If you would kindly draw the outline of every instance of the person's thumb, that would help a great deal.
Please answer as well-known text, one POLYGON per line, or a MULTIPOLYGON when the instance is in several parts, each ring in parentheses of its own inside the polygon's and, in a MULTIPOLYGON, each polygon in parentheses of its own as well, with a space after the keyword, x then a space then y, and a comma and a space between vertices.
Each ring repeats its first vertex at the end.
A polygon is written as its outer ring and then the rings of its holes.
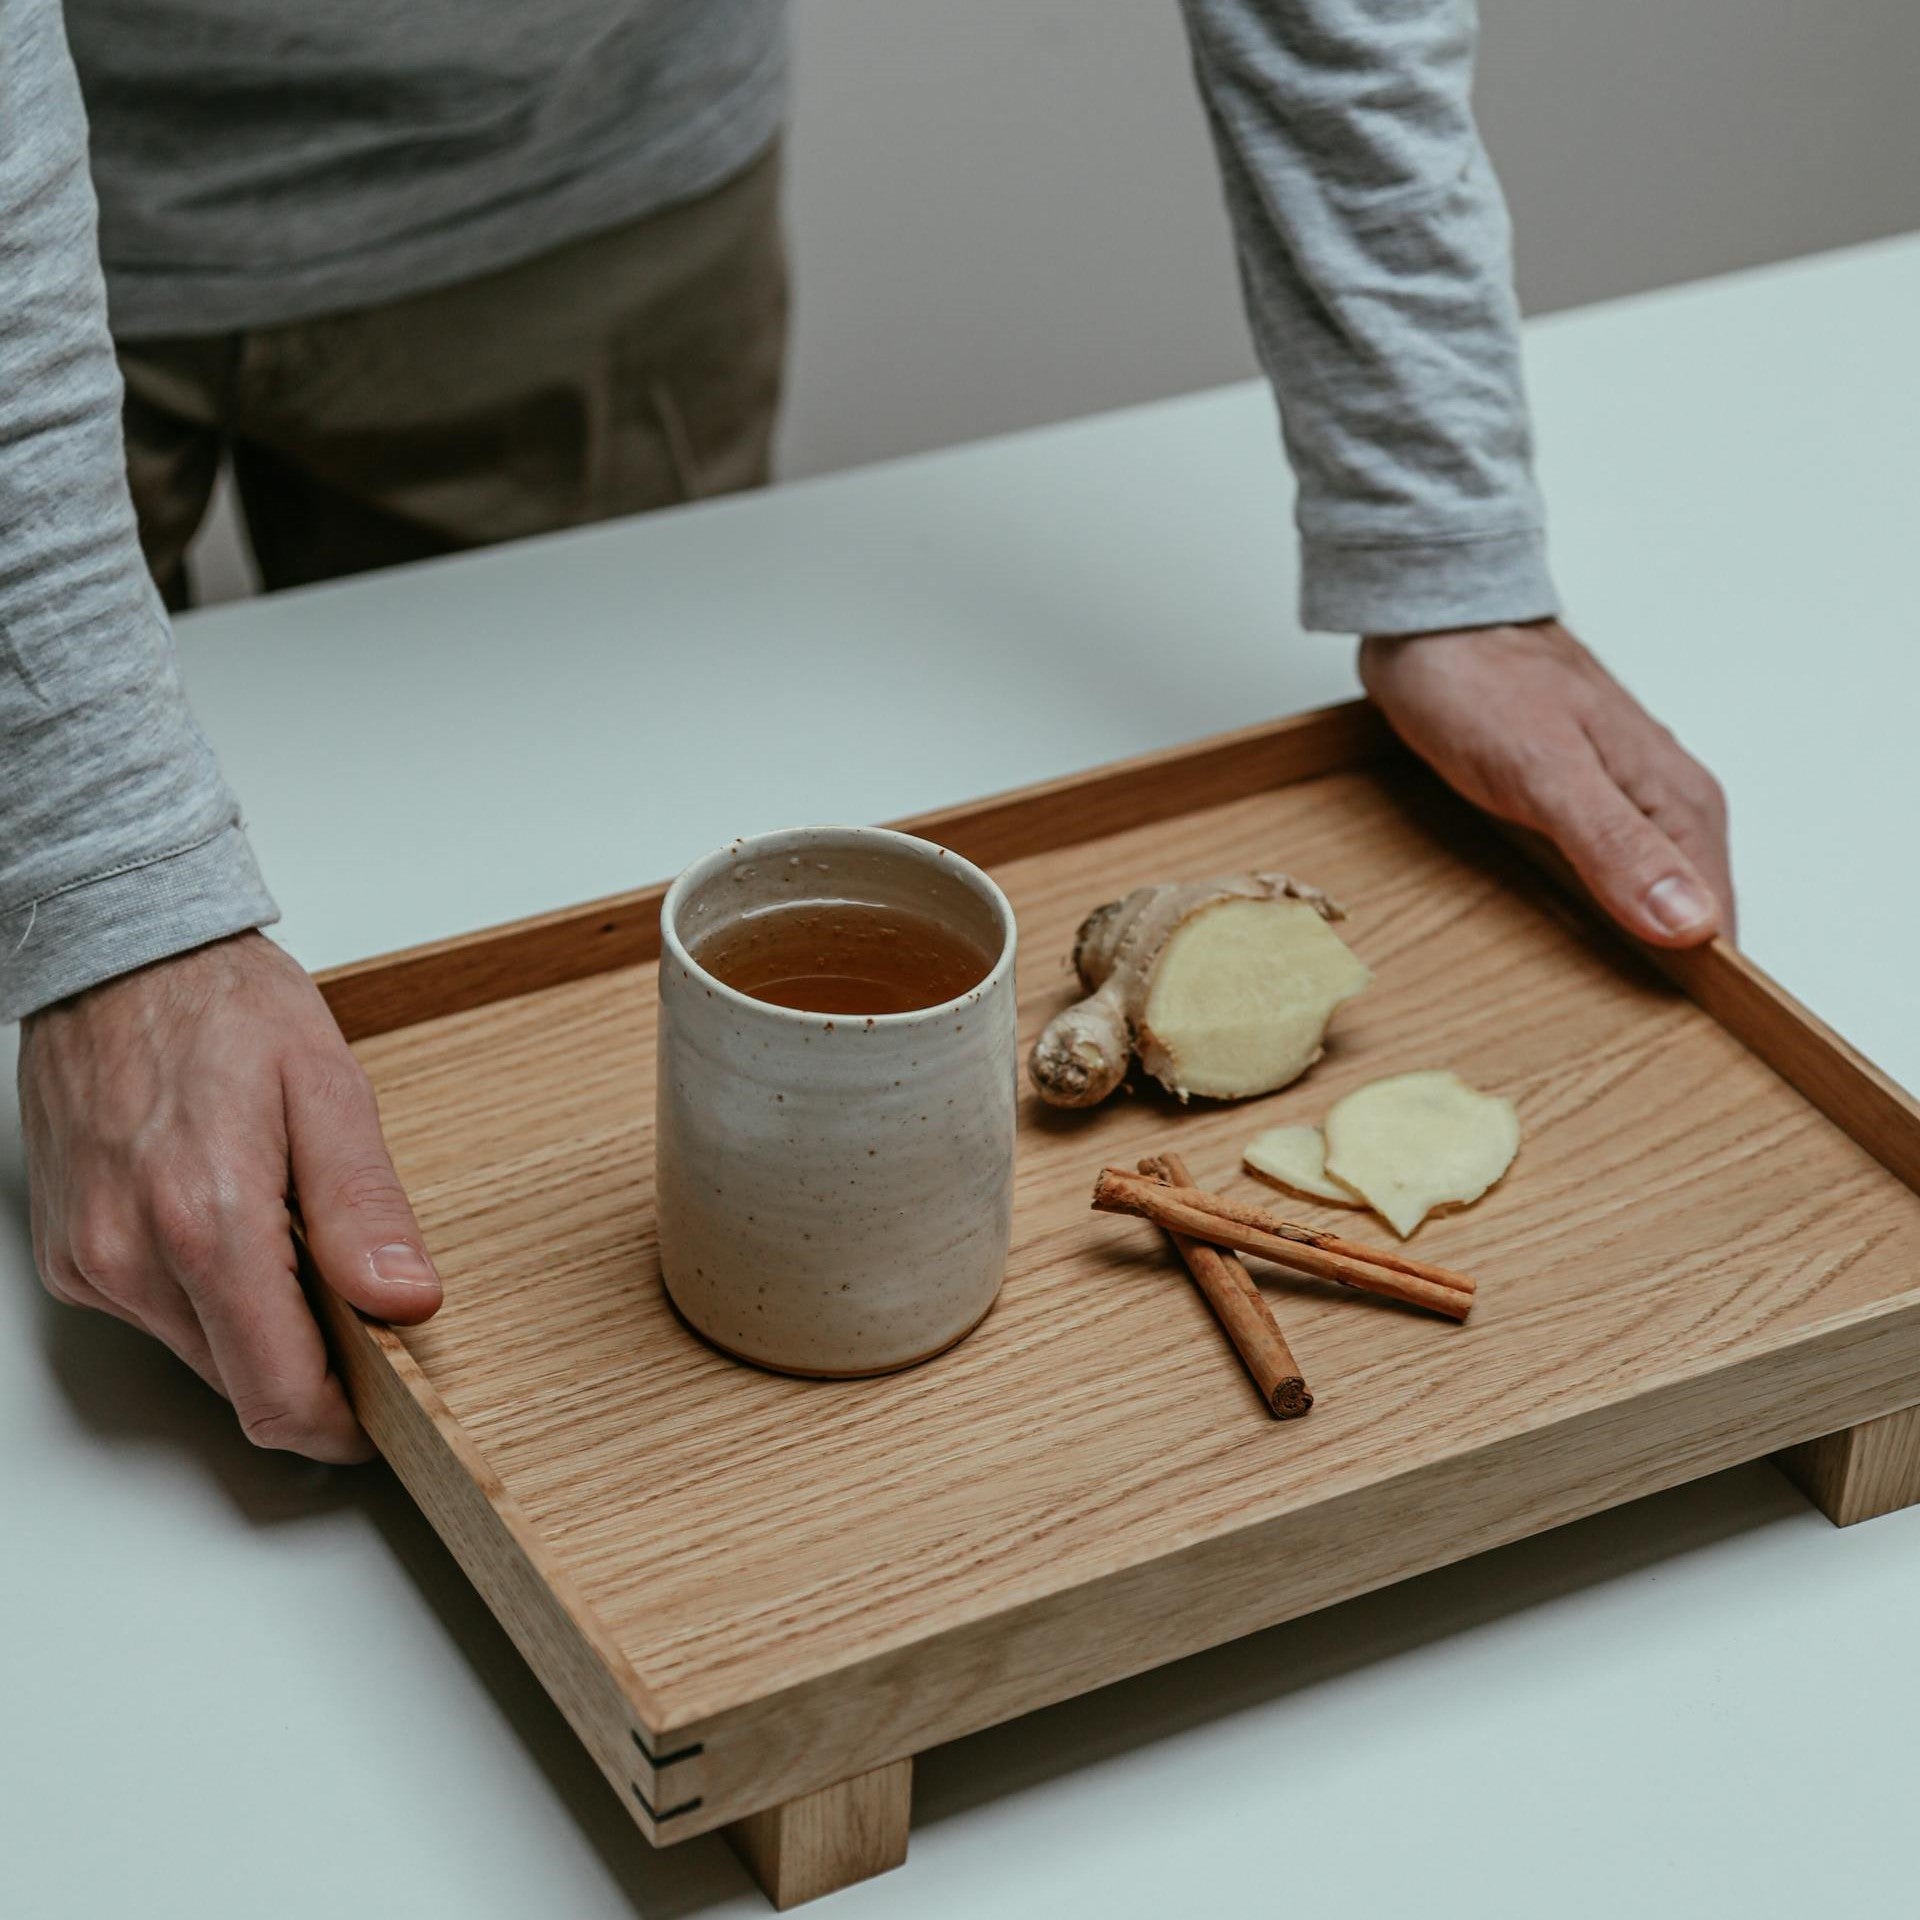
POLYGON ((347 1301, 373 1317, 407 1324, 427 1319, 441 1305, 442 1287, 382 1137, 374 1094, 349 1057, 312 1073, 289 1069, 285 1085, 291 1171, 310 1250, 322 1277, 347 1301))
POLYGON ((1719 916, 1714 896, 1694 865, 1669 836, 1628 798, 1590 749, 1555 760, 1550 778, 1544 778, 1528 795, 1531 825, 1551 838, 1604 908, 1627 930, 1650 943, 1668 947, 1694 946, 1710 938, 1718 930, 1719 916))

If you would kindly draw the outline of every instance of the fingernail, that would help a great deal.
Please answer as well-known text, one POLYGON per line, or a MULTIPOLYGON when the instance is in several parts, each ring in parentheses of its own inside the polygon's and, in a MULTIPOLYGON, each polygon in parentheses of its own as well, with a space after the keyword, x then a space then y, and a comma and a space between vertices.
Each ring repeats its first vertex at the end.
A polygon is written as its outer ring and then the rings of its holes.
POLYGON ((1700 885, 1685 876, 1673 875, 1662 879, 1651 888, 1646 897, 1646 904, 1653 917, 1667 933, 1675 935, 1687 932, 1710 920, 1714 914, 1713 902, 1700 885))
POLYGON ((438 1276, 422 1251, 411 1243, 395 1242, 378 1247, 371 1256, 371 1267, 376 1278, 387 1283, 412 1287, 438 1286, 438 1276))

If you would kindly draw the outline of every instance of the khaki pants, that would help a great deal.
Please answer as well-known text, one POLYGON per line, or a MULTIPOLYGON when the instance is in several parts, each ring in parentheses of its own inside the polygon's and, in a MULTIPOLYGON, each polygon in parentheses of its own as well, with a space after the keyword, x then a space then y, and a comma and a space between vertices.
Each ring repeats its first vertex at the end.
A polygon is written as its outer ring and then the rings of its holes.
POLYGON ((231 457, 241 507, 264 587, 270 590, 441 554, 765 483, 780 386, 788 306, 776 145, 733 180, 701 198, 472 281, 365 310, 231 335, 120 341, 128 470, 147 562, 170 608, 190 604, 184 553, 205 515, 223 453, 231 457))

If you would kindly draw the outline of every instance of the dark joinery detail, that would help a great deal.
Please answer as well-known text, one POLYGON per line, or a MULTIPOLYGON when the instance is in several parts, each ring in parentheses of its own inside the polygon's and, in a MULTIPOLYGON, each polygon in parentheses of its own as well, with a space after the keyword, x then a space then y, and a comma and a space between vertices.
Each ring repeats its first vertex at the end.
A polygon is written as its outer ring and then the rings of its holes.
POLYGON ((656 1772, 701 1754, 704 1750, 703 1744, 696 1742, 658 1756, 652 1751, 637 1729, 630 1729, 631 1737, 636 1748, 656 1772))
POLYGON ((696 1796, 679 1804, 656 1810, 636 1781, 631 1787, 636 1799, 651 1820, 660 1825, 674 1818, 697 1810, 702 1804, 701 1796, 696 1796))

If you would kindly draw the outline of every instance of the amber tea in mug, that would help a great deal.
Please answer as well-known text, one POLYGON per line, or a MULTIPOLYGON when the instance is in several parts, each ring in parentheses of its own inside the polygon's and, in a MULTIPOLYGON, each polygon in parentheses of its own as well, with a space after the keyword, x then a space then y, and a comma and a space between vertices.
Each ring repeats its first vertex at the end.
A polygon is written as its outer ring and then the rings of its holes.
POLYGON ((947 921, 902 907, 840 898, 773 905, 742 917, 692 947, 694 957, 713 977, 761 1002, 802 1011, 855 1016, 906 1013, 960 998, 983 981, 995 959, 947 921))

